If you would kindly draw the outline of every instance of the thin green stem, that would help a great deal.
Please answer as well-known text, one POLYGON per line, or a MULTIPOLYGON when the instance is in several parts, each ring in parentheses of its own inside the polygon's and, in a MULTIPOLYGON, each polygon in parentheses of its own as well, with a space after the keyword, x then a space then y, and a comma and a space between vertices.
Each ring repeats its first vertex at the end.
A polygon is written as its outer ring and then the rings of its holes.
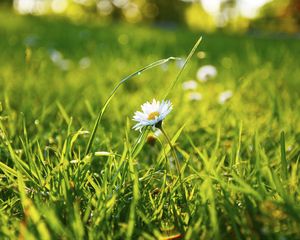
POLYGON ((186 208, 190 215, 190 211, 189 209, 187 200, 184 189, 182 179, 181 173, 181 169, 178 157, 177 156, 175 149, 170 139, 165 131, 162 126, 162 122, 159 123, 155 126, 160 129, 168 143, 170 147, 170 149, 174 159, 175 159, 175 163, 178 174, 178 178, 175 182, 174 185, 176 184, 177 180, 179 180, 181 190, 182 194, 182 196, 184 200, 186 207, 186 208))
POLYGON ((171 152, 175 161, 176 168, 178 173, 180 182, 181 182, 181 175, 180 164, 174 147, 172 144, 170 139, 165 131, 162 126, 161 124, 159 128, 163 134, 169 145, 171 150, 171 152))

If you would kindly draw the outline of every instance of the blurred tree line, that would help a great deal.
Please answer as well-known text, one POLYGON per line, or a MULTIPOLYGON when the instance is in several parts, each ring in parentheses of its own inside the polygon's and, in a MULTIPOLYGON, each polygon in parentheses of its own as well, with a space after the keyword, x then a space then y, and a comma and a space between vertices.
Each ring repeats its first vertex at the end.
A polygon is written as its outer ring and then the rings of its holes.
POLYGON ((276 31, 299 32, 300 28, 300 0, 273 0, 266 4, 260 11, 258 18, 252 19, 248 19, 236 13, 239 0, 220 0, 220 8, 217 17, 205 11, 201 4, 201 0, 0 0, 0 6, 13 7, 22 13, 44 14, 57 14, 66 15, 72 18, 78 19, 87 18, 100 18, 106 20, 124 20, 128 22, 134 23, 143 21, 167 24, 186 24, 197 29, 208 30, 214 30, 217 28, 225 28, 237 30, 252 28, 258 28, 276 31), (31 3, 32 12, 26 9, 25 3, 31 3), (23 12, 22 12, 22 6, 25 10, 23 12))
POLYGON ((0 3, 0 5, 10 7, 14 6, 13 5, 13 0, 1 0, 0 3))
POLYGON ((22 13, 45 14, 61 14, 70 16, 75 18, 88 17, 100 17, 108 19, 121 20, 125 20, 129 22, 136 22, 143 21, 177 23, 184 23, 185 19, 185 10, 188 5, 189 4, 181 0, 0 0, 0 6, 2 5, 14 7, 22 13), (28 10, 28 4, 32 10, 33 11, 28 10))
POLYGON ((253 22, 252 26, 259 28, 274 31, 281 31, 293 33, 300 31, 300 0, 291 0, 287 1, 281 0, 274 0, 267 4, 261 9, 259 18, 253 22))

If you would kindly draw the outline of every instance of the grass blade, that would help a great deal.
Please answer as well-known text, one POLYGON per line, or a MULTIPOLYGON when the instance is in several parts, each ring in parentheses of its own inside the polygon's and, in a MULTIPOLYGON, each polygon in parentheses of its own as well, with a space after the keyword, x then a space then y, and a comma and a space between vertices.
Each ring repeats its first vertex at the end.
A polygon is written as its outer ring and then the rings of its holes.
POLYGON ((179 80, 180 77, 182 73, 190 59, 193 55, 200 43, 201 43, 202 37, 200 37, 195 44, 189 54, 184 63, 182 68, 180 70, 178 74, 172 83, 165 96, 164 99, 166 99, 172 90, 176 85, 179 80))
POLYGON ((280 143, 281 147, 281 164, 282 176, 285 181, 287 178, 288 173, 287 164, 286 154, 285 145, 285 134, 283 130, 281 133, 280 143))

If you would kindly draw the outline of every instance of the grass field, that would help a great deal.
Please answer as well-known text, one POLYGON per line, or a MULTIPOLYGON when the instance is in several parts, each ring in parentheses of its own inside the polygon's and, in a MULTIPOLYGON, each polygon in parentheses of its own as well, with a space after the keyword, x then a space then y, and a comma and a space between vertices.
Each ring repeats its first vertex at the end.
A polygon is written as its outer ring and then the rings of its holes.
POLYGON ((299 62, 300 50, 299 40, 292 37, 195 33, 182 28, 169 28, 127 25, 122 23, 109 25, 94 23, 74 23, 61 18, 43 18, 21 16, 2 10, 0 14, 0 233, 0 239, 256 239, 300 239, 300 170, 298 165, 300 153, 300 74, 299 62), (120 80, 150 63, 173 56, 186 58, 200 35, 203 40, 184 69, 177 83, 168 96, 173 104, 173 110, 164 121, 164 128, 172 140, 172 148, 163 135, 153 137, 152 129, 140 132, 132 130, 134 112, 140 109, 141 104, 154 98, 162 100, 178 75, 182 61, 174 60, 143 72, 125 82, 116 92, 102 117, 89 151, 85 154, 97 117, 109 95, 120 80), (182 89, 182 82, 196 78, 197 68, 207 64, 215 65, 218 71, 216 78, 204 83, 198 82, 196 92, 202 94, 202 101, 189 101, 190 92, 182 89), (221 105, 218 100, 219 94, 227 90, 232 91, 232 97, 221 105), (181 179, 174 166, 175 157, 179 159, 181 170, 181 179))

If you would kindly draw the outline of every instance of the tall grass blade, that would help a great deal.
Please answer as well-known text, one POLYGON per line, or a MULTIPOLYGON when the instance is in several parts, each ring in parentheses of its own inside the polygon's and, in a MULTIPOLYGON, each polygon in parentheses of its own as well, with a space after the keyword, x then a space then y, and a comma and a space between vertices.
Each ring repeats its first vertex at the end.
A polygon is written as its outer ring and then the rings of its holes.
POLYGON ((189 54, 184 63, 182 68, 180 70, 178 74, 171 84, 171 85, 168 90, 164 98, 165 99, 167 98, 170 93, 176 85, 179 80, 180 77, 182 73, 190 59, 193 55, 200 43, 201 43, 202 37, 200 37, 195 44, 189 54))
POLYGON ((287 178, 288 173, 287 164, 286 154, 285 145, 285 134, 283 130, 281 133, 280 143, 281 147, 281 164, 282 176, 285 181, 287 178))

